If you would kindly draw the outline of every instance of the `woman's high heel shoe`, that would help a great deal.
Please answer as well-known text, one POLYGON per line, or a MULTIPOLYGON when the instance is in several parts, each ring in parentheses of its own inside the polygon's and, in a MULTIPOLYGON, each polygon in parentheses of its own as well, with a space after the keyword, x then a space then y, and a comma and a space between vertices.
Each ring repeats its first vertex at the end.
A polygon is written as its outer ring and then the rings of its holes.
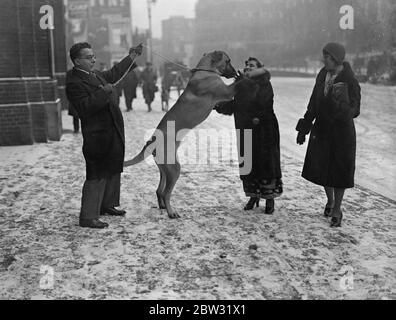
POLYGON ((259 203, 260 199, 259 198, 255 198, 251 197, 248 202, 245 206, 244 209, 245 211, 252 210, 254 207, 255 204, 257 208, 258 206, 259 208, 259 203))
POLYGON ((266 201, 265 214, 273 214, 274 210, 274 199, 267 199, 266 201))
POLYGON ((330 227, 341 227, 341 224, 343 216, 342 211, 339 216, 332 216, 331 221, 330 227))

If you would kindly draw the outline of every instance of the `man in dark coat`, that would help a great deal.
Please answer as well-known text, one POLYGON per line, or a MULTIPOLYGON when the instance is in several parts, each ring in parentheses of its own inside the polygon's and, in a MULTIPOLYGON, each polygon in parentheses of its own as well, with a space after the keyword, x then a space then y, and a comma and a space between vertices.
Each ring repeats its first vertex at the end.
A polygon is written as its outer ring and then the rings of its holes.
POLYGON ((133 101, 136 97, 136 91, 139 81, 138 74, 134 71, 136 70, 131 70, 125 77, 121 83, 120 82, 120 86, 122 89, 124 94, 127 111, 128 112, 132 110, 133 110, 132 103, 133 101))
POLYGON ((101 72, 93 69, 95 62, 95 58, 91 46, 87 43, 76 43, 70 50, 70 57, 74 65, 73 69, 68 71, 66 79, 66 92, 69 100, 76 110, 81 121, 83 140, 83 153, 86 163, 86 180, 83 187, 82 196, 82 202, 79 225, 83 227, 100 228, 108 227, 107 223, 102 222, 98 219, 100 214, 124 215, 126 211, 114 209, 119 206, 120 190, 120 174, 123 170, 125 143, 123 117, 117 105, 117 93, 112 84, 118 81, 127 70, 136 66, 132 61, 143 51, 141 46, 131 48, 130 54, 110 70, 101 72))
POLYGON ((152 62, 146 62, 146 67, 143 71, 141 75, 143 94, 145 101, 148 107, 148 112, 152 111, 151 105, 155 97, 155 92, 157 92, 158 88, 156 84, 157 80, 157 75, 155 71, 152 66, 152 62))
MULTIPOLYGON (((116 98, 116 103, 119 108, 120 103, 120 99, 122 95, 122 86, 121 82, 117 84, 114 88, 117 93, 116 98)), ((114 67, 120 62, 115 61, 113 64, 113 68, 114 67)), ((125 77, 124 78, 125 80, 125 77)))
POLYGON ((279 197, 283 191, 282 179, 280 160, 280 138, 278 122, 273 107, 274 95, 269 72, 264 69, 262 63, 255 58, 250 57, 246 62, 245 76, 250 75, 250 78, 246 77, 242 79, 238 82, 236 95, 232 101, 221 103, 215 108, 217 112, 230 115, 234 113, 235 126, 239 131, 240 136, 239 141, 239 156, 243 154, 245 158, 251 156, 252 160, 252 170, 247 174, 242 171, 240 177, 242 181, 245 194, 250 198, 244 209, 247 210, 252 210, 255 204, 258 207, 260 199, 266 199, 266 205, 265 214, 272 214, 274 211, 274 198, 279 197), (249 148, 244 145, 246 130, 252 130, 252 154, 249 156, 249 148), (257 75, 253 76, 255 72, 257 75))
POLYGON ((324 67, 319 73, 304 118, 299 120, 296 129, 298 131, 297 144, 303 144, 306 136, 310 131, 310 137, 303 169, 302 176, 309 181, 319 185, 324 186, 327 197, 327 203, 325 207, 324 214, 332 217, 331 227, 341 227, 342 214, 341 207, 345 189, 354 187, 354 180, 356 149, 356 133, 353 119, 357 117, 360 113, 361 90, 349 63, 344 62, 345 54, 345 48, 339 43, 328 43, 323 50, 324 67))

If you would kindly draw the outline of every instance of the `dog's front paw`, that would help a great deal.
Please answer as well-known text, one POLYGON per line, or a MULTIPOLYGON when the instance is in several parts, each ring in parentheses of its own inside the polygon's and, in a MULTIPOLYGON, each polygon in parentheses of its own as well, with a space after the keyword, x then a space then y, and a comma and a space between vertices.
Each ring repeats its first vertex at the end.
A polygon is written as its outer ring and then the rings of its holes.
POLYGON ((168 214, 169 218, 174 219, 180 218, 179 214, 177 212, 173 211, 172 212, 168 212, 168 214))

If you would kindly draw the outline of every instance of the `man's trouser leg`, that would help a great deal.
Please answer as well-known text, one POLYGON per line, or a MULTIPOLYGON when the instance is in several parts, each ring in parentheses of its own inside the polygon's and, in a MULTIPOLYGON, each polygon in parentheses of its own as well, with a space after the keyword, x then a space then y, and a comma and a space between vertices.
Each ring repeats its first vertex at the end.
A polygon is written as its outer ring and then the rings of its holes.
POLYGON ((125 97, 125 101, 127 110, 133 109, 132 108, 132 99, 131 95, 130 95, 126 93, 124 93, 125 97))
POLYGON ((104 192, 103 199, 101 207, 101 211, 104 212, 106 209, 111 208, 118 207, 120 204, 120 184, 121 174, 119 173, 110 177, 110 178, 106 180, 106 184, 104 192))
POLYGON ((77 116, 73 116, 73 122, 74 132, 78 133, 77 132, 79 131, 79 117, 77 116))
POLYGON ((99 218, 101 208, 106 187, 106 179, 102 179, 88 180, 85 181, 82 192, 80 219, 95 219, 99 218))

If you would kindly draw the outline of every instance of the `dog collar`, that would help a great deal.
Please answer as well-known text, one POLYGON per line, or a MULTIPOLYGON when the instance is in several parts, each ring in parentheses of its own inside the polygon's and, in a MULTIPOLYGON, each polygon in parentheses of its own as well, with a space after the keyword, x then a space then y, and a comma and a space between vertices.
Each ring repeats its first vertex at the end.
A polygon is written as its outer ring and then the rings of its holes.
POLYGON ((210 70, 199 68, 193 68, 195 69, 191 69, 192 74, 193 73, 198 71, 202 71, 211 72, 215 73, 221 76, 221 74, 216 70, 210 70))

